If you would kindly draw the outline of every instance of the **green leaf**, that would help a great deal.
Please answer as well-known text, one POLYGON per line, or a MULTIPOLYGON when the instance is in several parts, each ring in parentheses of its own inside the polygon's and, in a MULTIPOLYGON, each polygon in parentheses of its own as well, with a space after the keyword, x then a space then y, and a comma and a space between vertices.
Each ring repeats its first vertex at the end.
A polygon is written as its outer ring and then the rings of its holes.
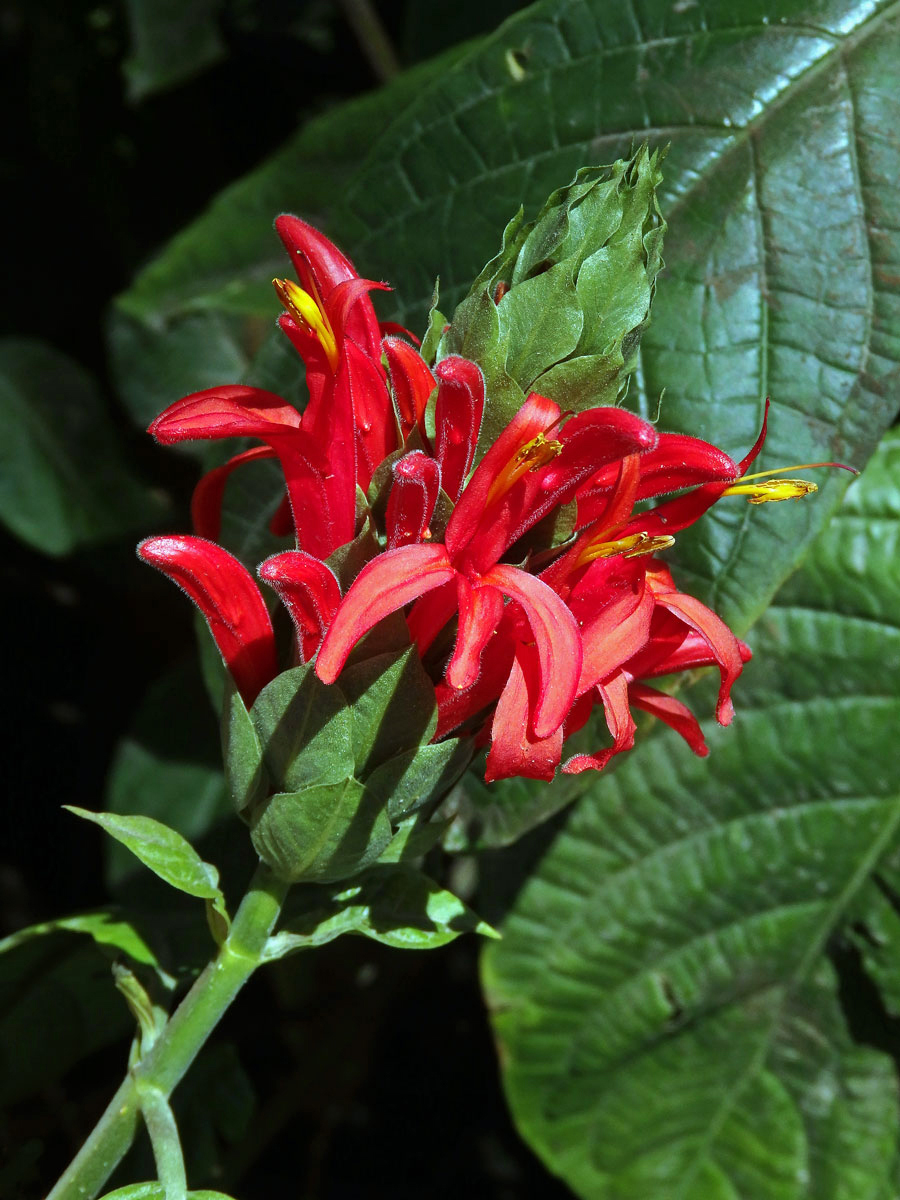
POLYGON ((131 33, 131 52, 123 64, 130 99, 138 100, 186 81, 226 56, 226 46, 218 27, 217 17, 222 7, 222 0, 199 0, 187 5, 174 0, 128 0, 126 5, 131 33))
POLYGON ((457 897, 414 869, 406 866, 374 867, 349 887, 321 895, 318 904, 289 919, 283 931, 270 938, 266 953, 267 958, 276 959, 300 949, 324 944, 345 933, 356 933, 398 948, 429 949, 446 944, 464 932, 476 932, 488 937, 499 937, 496 931, 480 919, 457 897))
POLYGON ((129 816, 107 813, 97 813, 66 804, 64 808, 78 816, 98 824, 105 832, 128 848, 139 860, 167 884, 189 895, 210 901, 214 910, 227 920, 224 896, 218 886, 218 872, 214 866, 203 861, 185 838, 165 824, 152 818, 138 815, 129 816))
POLYGON ((133 478, 95 381, 77 362, 42 341, 7 337, 0 342, 0 518, 14 534, 44 553, 58 555, 141 528, 159 516, 163 506, 133 478))
POLYGON ((379 654, 347 668, 341 673, 339 686, 349 705, 352 716, 352 737, 357 776, 363 778, 377 766, 396 756, 430 741, 437 726, 437 711, 433 685, 423 669, 415 646, 398 653, 379 654))
POLYGON ((380 799, 392 820, 397 820, 418 810, 434 798, 443 794, 449 789, 468 764, 473 753, 471 739, 446 739, 436 744, 426 744, 398 754, 375 768, 366 780, 367 789, 380 799))
POLYGON ((251 716, 262 748, 267 769, 275 786, 281 790, 294 792, 314 784, 339 784, 353 773, 352 716, 339 689, 322 684, 310 665, 293 668, 280 674, 262 690, 251 710, 251 716))
POLYGON ((390 822, 379 798, 373 795, 357 779, 346 779, 329 785, 312 786, 294 792, 277 794, 267 799, 253 815, 251 828, 253 844, 260 856, 281 878, 296 882, 314 880, 329 882, 352 876, 376 860, 391 840, 392 834, 390 822))
MULTIPOLYGON (((638 1195, 815 1200, 893 1195, 898 1152, 898 1105, 894 1067, 885 1055, 854 1043, 846 1027, 828 947, 858 937, 864 921, 882 963, 900 958, 897 921, 889 922, 875 898, 891 894, 900 852, 900 798, 893 747, 900 717, 896 680, 900 664, 900 436, 892 434, 752 638, 754 657, 735 692, 738 715, 732 729, 709 731, 710 759, 695 759, 669 730, 630 756, 613 776, 597 779, 521 893, 503 928, 504 941, 487 954, 484 975, 513 1112, 525 1137, 579 1195, 596 1199, 638 1195)), ((876 984, 896 977, 874 969, 876 984)))
POLYGON ((264 761, 263 748, 255 725, 238 691, 231 683, 228 687, 221 719, 222 745, 226 784, 233 805, 239 813, 250 807, 263 798, 267 789, 267 777, 264 761))
MULTIPOLYGON (((670 145, 658 201, 668 224, 665 274, 654 300, 652 321, 644 337, 628 403, 652 418, 665 388, 660 428, 693 433, 743 455, 759 431, 765 394, 774 400, 764 466, 835 458, 861 467, 895 412, 900 326, 894 282, 900 212, 900 147, 882 134, 898 122, 897 63, 900 53, 900 17, 895 0, 833 0, 825 9, 806 0, 761 4, 746 0, 710 16, 703 5, 643 4, 638 15, 626 0, 544 1, 521 12, 419 95, 385 132, 348 186, 329 226, 367 277, 391 279, 394 318, 419 326, 439 274, 443 310, 450 312, 496 247, 499 230, 522 203, 527 219, 579 167, 627 154, 634 140, 670 145)), ((733 501, 723 503, 673 549, 683 581, 742 631, 758 616, 838 503, 844 480, 825 476, 815 503, 754 509, 733 501)))
POLYGON ((99 946, 108 946, 120 951, 137 963, 159 968, 157 957, 137 925, 135 918, 117 909, 104 909, 93 912, 42 922, 19 930, 0 941, 0 953, 5 953, 35 938, 62 931, 88 934, 99 946))

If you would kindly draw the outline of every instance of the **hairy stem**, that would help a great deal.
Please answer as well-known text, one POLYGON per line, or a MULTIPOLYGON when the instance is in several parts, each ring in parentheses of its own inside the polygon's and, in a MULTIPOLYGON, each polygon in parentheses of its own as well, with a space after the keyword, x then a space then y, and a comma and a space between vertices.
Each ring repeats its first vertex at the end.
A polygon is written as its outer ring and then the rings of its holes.
POLYGON ((262 952, 278 917, 289 885, 275 877, 267 866, 260 864, 236 915, 230 931, 216 958, 207 965, 144 1057, 134 1065, 83 1146, 50 1193, 46 1200, 93 1200, 132 1144, 141 1110, 141 1095, 154 1093, 166 1099, 176 1087, 236 995, 262 961, 262 952))

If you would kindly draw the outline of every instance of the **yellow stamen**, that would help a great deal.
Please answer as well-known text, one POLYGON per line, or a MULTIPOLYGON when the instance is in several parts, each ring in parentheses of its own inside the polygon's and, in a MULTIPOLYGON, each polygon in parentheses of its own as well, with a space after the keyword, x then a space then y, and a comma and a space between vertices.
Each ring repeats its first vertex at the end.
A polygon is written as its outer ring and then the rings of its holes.
POLYGON ((506 466, 499 472, 490 489, 484 505, 488 506, 504 494, 528 471, 536 471, 551 461, 562 452, 563 444, 555 440, 548 440, 544 433, 539 433, 519 449, 506 466))
POLYGON ((817 484, 799 479, 775 479, 770 477, 784 474, 790 471, 820 468, 839 468, 858 474, 855 468, 837 462, 820 462, 800 464, 744 475, 724 490, 723 495, 746 495, 751 504, 758 504, 789 499, 798 499, 818 491, 817 484), (761 483, 750 483, 755 480, 765 480, 761 483))
POLYGON ((318 339, 332 368, 337 369, 339 357, 335 336, 327 316, 316 299, 293 281, 275 278, 272 282, 279 298, 287 311, 301 327, 314 334, 318 339))
POLYGON ((674 544, 675 538, 669 535, 652 535, 643 531, 619 539, 588 543, 578 556, 575 567, 580 567, 599 558, 605 558, 620 554, 625 558, 633 558, 652 554, 659 550, 666 549, 674 544))
POLYGON ((769 479, 763 482, 732 485, 724 490, 724 495, 747 495, 750 504, 759 504, 790 499, 798 499, 818 491, 817 485, 811 482, 797 479, 769 479))

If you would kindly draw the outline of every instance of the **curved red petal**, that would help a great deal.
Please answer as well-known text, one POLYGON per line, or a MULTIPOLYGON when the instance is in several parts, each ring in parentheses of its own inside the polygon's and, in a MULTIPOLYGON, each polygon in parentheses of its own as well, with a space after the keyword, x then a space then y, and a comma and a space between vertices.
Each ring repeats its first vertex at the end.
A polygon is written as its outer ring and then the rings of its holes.
POLYGON ((525 613, 537 646, 541 685, 533 717, 533 730, 538 739, 547 737, 561 726, 575 697, 582 664, 582 645, 578 627, 571 612, 553 590, 538 578, 508 564, 497 564, 482 576, 481 582, 493 585, 520 604, 525 613))
POLYGON ((700 726, 695 716, 681 701, 654 688, 638 683, 632 683, 629 688, 630 699, 633 705, 657 717, 679 733, 697 756, 706 757, 709 751, 700 726))
POLYGON ((150 537, 138 545, 137 553, 142 560, 154 566, 181 587, 203 614, 225 663, 245 703, 250 705, 264 685, 274 678, 278 671, 271 621, 260 591, 247 570, 239 561, 215 543, 189 535, 150 537))
POLYGON ((336 680, 352 648, 361 637, 385 617, 402 608, 413 599, 455 578, 456 574, 442 545, 416 544, 385 552, 367 564, 350 587, 340 606, 319 652, 315 672, 324 683, 331 683, 336 680))
POLYGON ((563 737, 562 724, 545 737, 537 736, 532 727, 531 715, 537 703, 538 683, 541 674, 534 648, 518 645, 509 677, 497 703, 491 729, 491 743, 487 758, 485 778, 487 782, 515 776, 522 776, 544 780, 552 779, 561 757, 563 737))
POLYGON ((446 678, 450 686, 458 690, 465 690, 472 686, 478 677, 482 652, 492 636, 497 630, 503 615, 504 604, 501 592, 494 587, 473 585, 462 576, 457 576, 457 587, 459 606, 459 625, 455 649, 446 671, 446 678))

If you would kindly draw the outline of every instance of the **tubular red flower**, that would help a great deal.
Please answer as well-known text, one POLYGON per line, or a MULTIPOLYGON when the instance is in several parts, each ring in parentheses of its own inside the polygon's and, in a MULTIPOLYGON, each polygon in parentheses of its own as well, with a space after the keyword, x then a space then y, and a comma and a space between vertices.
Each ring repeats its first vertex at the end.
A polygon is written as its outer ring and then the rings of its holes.
POLYGON ((249 573, 237 559, 213 543, 194 536, 182 535, 147 538, 138 545, 137 553, 142 560, 154 566, 180 586, 201 611, 225 663, 245 703, 250 706, 262 688, 278 671, 271 620, 260 592, 249 573))
POLYGON ((441 468, 442 489, 455 502, 459 497, 464 482, 473 462, 481 427, 485 398, 484 376, 477 365, 459 357, 451 356, 441 362, 436 369, 438 389, 435 411, 435 453, 441 468))
POLYGON ((400 337, 386 336, 383 342, 383 349, 388 362, 392 388, 402 437, 406 439, 413 428, 418 428, 423 440, 425 436, 424 415, 428 400, 436 385, 433 374, 416 349, 400 337))
POLYGON ((386 516, 387 549, 425 540, 440 488, 440 469, 436 462, 421 451, 412 451, 395 462, 392 468, 393 484, 389 495, 386 516))
POLYGON ((312 555, 301 551, 288 551, 263 561, 258 570, 260 577, 275 589, 288 611, 295 627, 303 661, 310 661, 316 654, 341 600, 340 586, 334 574, 328 566, 312 555))

